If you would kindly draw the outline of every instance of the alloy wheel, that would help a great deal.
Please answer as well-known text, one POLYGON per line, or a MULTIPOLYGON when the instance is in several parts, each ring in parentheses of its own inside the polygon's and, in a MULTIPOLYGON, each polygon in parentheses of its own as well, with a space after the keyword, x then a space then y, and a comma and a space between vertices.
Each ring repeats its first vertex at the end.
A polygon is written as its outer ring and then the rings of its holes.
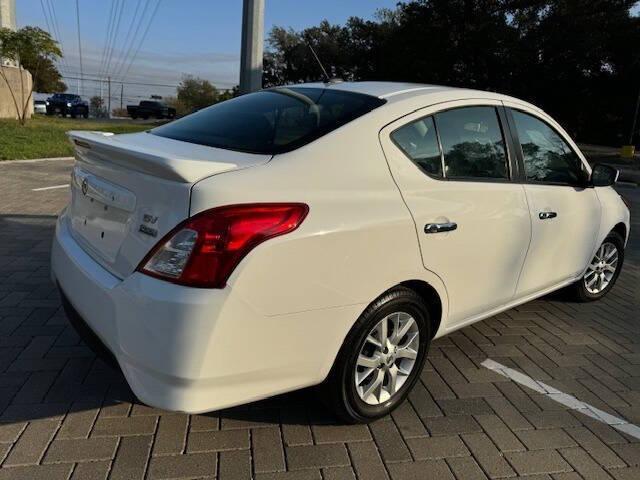
POLYGON ((374 326, 367 335, 360 350, 354 373, 354 379, 357 392, 361 400, 370 405, 379 405, 391 399, 402 387, 409 377, 415 367, 420 345, 420 334, 417 322, 412 316, 404 312, 395 312, 388 315, 374 326))
POLYGON ((583 278, 584 284, 587 291, 592 294, 599 294, 609 285, 616 272, 619 259, 619 254, 617 246, 610 242, 604 242, 600 247, 591 261, 583 278))

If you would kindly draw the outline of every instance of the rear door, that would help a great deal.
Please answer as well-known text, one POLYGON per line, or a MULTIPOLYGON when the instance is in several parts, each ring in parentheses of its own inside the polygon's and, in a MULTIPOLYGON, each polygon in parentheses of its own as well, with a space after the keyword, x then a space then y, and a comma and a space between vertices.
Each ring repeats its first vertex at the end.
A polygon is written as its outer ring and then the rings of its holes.
POLYGON ((523 297, 575 278, 582 274, 593 254, 600 223, 601 207, 594 188, 586 186, 590 171, 575 145, 555 122, 540 112, 534 112, 513 104, 506 112, 517 143, 516 150, 520 165, 524 187, 531 212, 532 238, 528 254, 518 287, 517 296, 523 297))
POLYGON ((380 139, 394 178, 415 221, 424 267, 440 276, 446 286, 450 302, 448 328, 464 323, 507 303, 513 298, 530 240, 530 217, 523 186, 513 181, 513 152, 501 103, 497 101, 466 100, 446 103, 420 110, 393 123, 381 131, 380 139))

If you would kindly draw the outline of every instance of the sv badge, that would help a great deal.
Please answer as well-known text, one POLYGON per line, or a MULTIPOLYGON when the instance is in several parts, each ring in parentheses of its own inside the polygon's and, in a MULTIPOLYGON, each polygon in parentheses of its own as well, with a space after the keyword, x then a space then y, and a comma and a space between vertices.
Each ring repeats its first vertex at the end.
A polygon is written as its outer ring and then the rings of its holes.
POLYGON ((139 227, 139 231, 144 234, 153 237, 157 237, 158 233, 158 229, 154 227, 157 223, 159 217, 144 212, 143 217, 143 221, 139 227))

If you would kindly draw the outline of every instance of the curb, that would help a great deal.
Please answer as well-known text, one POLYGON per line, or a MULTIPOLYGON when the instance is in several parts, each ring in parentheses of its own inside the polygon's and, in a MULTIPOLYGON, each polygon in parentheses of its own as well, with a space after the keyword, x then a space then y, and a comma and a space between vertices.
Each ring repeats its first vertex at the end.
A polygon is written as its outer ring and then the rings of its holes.
POLYGON ((51 158, 28 159, 22 160, 0 160, 0 165, 7 164, 16 164, 33 163, 45 161, 52 161, 73 160, 75 157, 53 157, 51 158))

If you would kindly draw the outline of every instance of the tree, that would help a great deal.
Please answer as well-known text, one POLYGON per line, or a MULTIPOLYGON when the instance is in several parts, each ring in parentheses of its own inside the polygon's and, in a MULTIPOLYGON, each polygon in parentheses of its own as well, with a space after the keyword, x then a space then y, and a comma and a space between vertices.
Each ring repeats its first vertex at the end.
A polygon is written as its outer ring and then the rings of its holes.
MULTIPOLYGON (((67 85, 62 81, 62 77, 55 65, 50 59, 46 58, 38 58, 39 66, 39 75, 34 79, 34 91, 42 93, 52 93, 65 92, 67 89, 67 85)), ((36 66, 27 65, 23 63, 23 67, 27 70, 32 71, 36 71, 36 66)))
POLYGON ((51 63, 56 59, 61 57, 62 53, 57 43, 49 34, 40 28, 28 26, 16 31, 5 28, 0 29, 0 57, 15 61, 19 64, 21 70, 27 65, 31 67, 32 83, 27 96, 25 90, 23 76, 20 74, 20 103, 17 96, 7 78, 4 69, 0 69, 0 75, 6 83, 12 98, 20 124, 24 125, 26 121, 26 114, 44 62, 48 59, 51 63))
POLYGON ((104 107, 104 99, 98 95, 91 97, 89 103, 90 109, 92 113, 95 117, 106 117, 107 115, 106 109, 104 107))
POLYGON ((214 104, 218 101, 218 90, 207 80, 188 75, 184 76, 180 84, 177 88, 177 100, 183 105, 187 112, 198 110, 214 104))
POLYGON ((619 145, 631 128, 640 75, 640 16, 631 14, 630 10, 639 0, 407 0, 399 3, 395 9, 379 11, 373 21, 354 17, 341 26, 324 21, 317 26, 298 31, 276 27, 269 32, 264 61, 263 85, 271 86, 323 79, 323 74, 307 45, 312 45, 331 76, 335 75, 347 80, 379 80, 416 82, 497 91, 528 100, 544 109, 557 119, 577 138, 583 141, 619 145))

